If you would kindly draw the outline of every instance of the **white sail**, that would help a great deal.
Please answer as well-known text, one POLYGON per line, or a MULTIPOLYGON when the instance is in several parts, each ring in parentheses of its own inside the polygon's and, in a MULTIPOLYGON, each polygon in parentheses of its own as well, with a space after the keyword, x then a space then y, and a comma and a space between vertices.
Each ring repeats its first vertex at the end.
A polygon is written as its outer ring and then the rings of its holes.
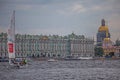
POLYGON ((7 44, 8 50, 9 59, 14 59, 15 57, 15 12, 14 10, 11 18, 11 20, 10 25, 8 29, 8 40, 7 44))

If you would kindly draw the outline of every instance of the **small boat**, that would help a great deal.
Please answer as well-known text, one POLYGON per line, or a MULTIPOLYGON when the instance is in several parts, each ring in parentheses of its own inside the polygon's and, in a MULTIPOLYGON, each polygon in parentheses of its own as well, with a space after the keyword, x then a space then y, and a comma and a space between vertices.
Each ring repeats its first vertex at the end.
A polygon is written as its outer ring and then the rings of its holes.
POLYGON ((48 62, 56 62, 58 60, 52 59, 48 59, 48 62))
POLYGON ((79 57, 76 59, 86 59, 84 60, 94 59, 91 57, 79 57))

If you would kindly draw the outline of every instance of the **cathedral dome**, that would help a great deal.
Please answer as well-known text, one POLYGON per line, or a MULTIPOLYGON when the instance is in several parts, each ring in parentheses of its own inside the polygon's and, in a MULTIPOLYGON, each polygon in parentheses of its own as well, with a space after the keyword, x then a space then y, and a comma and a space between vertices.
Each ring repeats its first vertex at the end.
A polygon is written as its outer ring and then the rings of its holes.
POLYGON ((108 26, 100 26, 98 30, 100 32, 104 32, 102 31, 108 32, 109 31, 108 26))
POLYGON ((112 40, 111 42, 110 38, 104 38, 103 42, 102 46, 103 44, 103 47, 111 47, 112 45, 112 40))
POLYGON ((111 42, 110 38, 104 38, 104 40, 102 41, 107 42, 111 42))
POLYGON ((42 38, 40 39, 44 40, 48 40, 49 39, 48 36, 42 36, 42 38))

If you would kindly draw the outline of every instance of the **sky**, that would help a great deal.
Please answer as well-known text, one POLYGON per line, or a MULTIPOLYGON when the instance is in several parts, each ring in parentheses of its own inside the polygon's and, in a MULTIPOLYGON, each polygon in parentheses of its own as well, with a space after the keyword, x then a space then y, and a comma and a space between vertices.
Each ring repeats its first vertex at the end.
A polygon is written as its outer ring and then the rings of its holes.
POLYGON ((120 38, 120 0, 0 0, 0 32, 7 32, 8 26, 10 25, 10 21, 13 10, 15 10, 15 17, 16 33, 24 34, 28 34, 41 35, 39 34, 47 35, 51 34, 52 35, 67 35, 72 33, 73 32, 78 35, 84 35, 87 37, 94 37, 96 40, 96 35, 98 31, 98 29, 101 25, 101 20, 104 19, 105 19, 106 23, 106 25, 108 25, 111 36, 111 40, 114 41, 119 38, 120 38))

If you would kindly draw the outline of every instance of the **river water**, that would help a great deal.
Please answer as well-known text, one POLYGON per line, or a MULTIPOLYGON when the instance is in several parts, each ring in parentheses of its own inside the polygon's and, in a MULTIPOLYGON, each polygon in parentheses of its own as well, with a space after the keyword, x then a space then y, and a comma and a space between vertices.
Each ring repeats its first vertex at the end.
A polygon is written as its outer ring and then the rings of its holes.
POLYGON ((0 63, 0 80, 120 80, 120 60, 80 60, 78 61, 59 61, 55 62, 41 61, 31 61, 25 66, 20 68, 20 69, 8 67, 8 63, 0 63))

